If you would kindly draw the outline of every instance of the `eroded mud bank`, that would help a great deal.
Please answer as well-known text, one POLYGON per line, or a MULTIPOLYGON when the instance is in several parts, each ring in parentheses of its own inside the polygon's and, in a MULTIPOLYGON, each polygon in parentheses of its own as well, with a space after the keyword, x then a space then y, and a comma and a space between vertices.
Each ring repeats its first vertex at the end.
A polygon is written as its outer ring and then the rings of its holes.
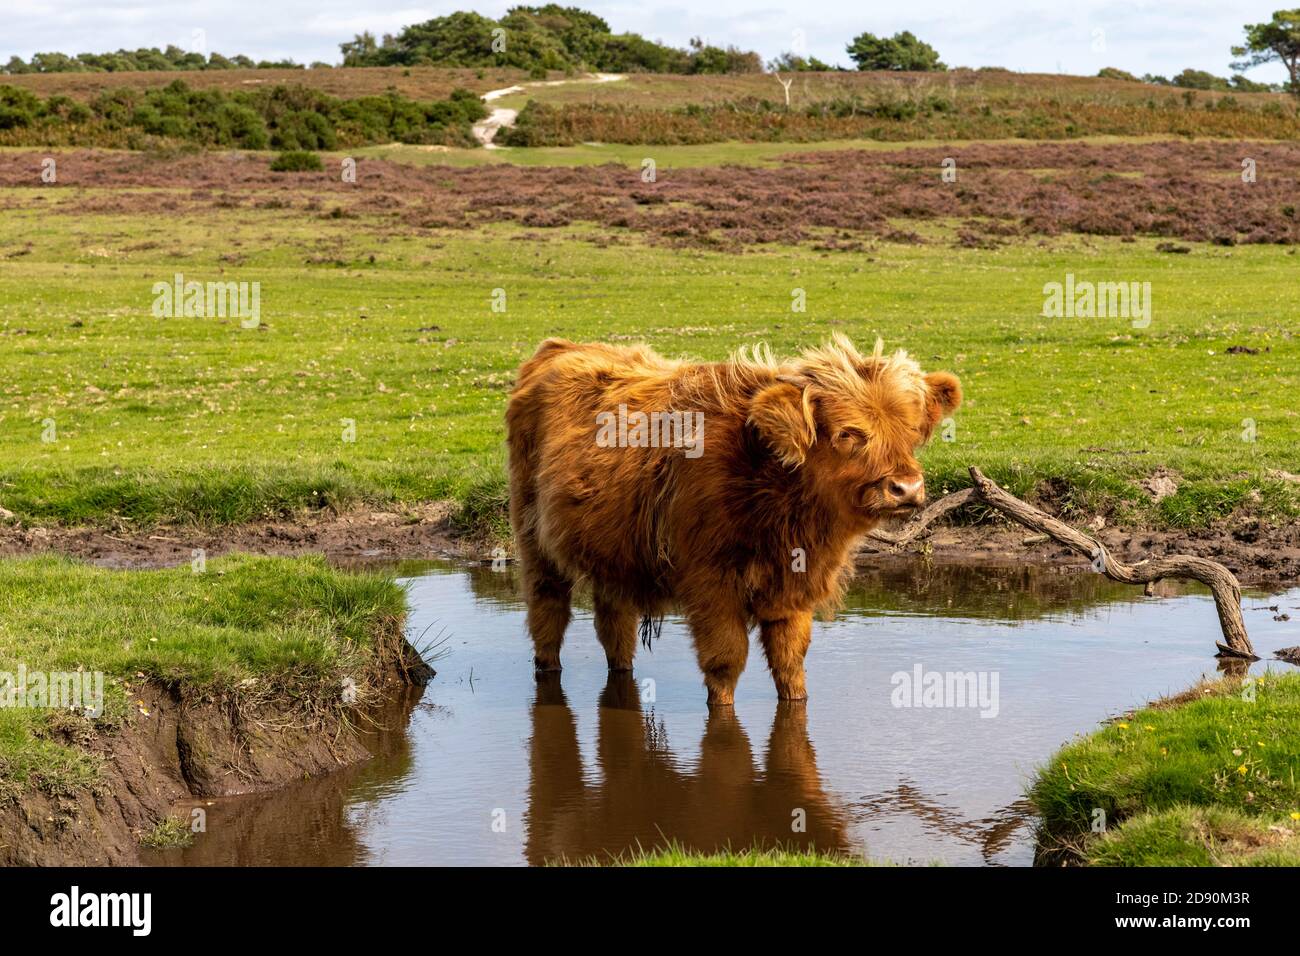
MULTIPOLYGON (((69 793, 26 792, 0 806, 0 865, 74 866, 120 866, 141 864, 141 837, 169 815, 190 823, 189 812, 177 813, 177 804, 192 806, 202 798, 271 791, 366 761, 371 755, 358 734, 368 715, 357 708, 315 707, 309 702, 248 702, 234 698, 188 697, 179 690, 151 683, 133 688, 127 721, 120 729, 63 743, 78 743, 102 759, 97 782, 91 788, 69 793)), ((385 700, 409 686, 426 683, 434 674, 399 633, 378 644, 384 651, 364 689, 371 699, 385 700)))

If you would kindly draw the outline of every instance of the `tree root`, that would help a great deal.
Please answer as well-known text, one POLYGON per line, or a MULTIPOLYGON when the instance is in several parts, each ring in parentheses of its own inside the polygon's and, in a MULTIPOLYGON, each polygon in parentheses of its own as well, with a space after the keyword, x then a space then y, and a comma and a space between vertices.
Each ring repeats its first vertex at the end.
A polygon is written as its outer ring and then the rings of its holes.
POLYGON ((1149 559, 1133 565, 1126 565, 1116 560, 1100 542, 1006 492, 972 465, 969 469, 974 485, 939 499, 912 518, 896 534, 876 529, 868 535, 871 539, 891 545, 891 550, 897 551, 926 532, 935 520, 967 504, 977 503, 993 508, 1015 521, 1053 539, 1089 559, 1095 570, 1120 583, 1146 585, 1147 594, 1155 582, 1165 578, 1191 579, 1203 583, 1212 590, 1224 641, 1216 643, 1220 657, 1257 660, 1242 617, 1240 585, 1234 575, 1218 562, 1196 556, 1178 555, 1149 559))

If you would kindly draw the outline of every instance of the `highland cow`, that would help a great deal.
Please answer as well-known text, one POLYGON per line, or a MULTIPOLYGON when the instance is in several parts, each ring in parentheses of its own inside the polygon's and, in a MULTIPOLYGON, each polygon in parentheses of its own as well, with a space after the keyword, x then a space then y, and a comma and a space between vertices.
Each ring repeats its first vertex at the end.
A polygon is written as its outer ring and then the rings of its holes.
POLYGON ((960 401, 960 382, 948 372, 925 374, 905 353, 861 355, 846 337, 839 337, 788 362, 777 362, 767 349, 742 350, 725 362, 696 364, 663 359, 647 348, 548 340, 520 368, 507 413, 511 517, 537 671, 558 670, 574 584, 587 580, 592 589, 596 633, 612 670, 631 670, 640 622, 652 622, 678 606, 689 623, 710 706, 729 706, 748 655, 750 630, 756 628, 780 699, 806 698, 804 666, 814 610, 835 605, 856 549, 867 532, 884 519, 908 513, 924 503, 924 481, 914 452, 960 401), (649 441, 655 413, 682 424, 674 441, 649 441))

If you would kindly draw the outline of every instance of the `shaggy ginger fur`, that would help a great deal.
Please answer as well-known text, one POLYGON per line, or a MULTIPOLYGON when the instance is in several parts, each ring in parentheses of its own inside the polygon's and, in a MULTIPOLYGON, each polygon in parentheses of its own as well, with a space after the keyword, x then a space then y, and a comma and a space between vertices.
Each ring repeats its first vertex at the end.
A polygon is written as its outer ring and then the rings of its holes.
POLYGON ((538 671, 557 670, 574 582, 587 578, 593 589, 596 631, 612 670, 631 669, 640 620, 660 618, 675 602, 690 625, 710 705, 729 705, 748 655, 748 630, 756 625, 780 698, 806 698, 803 661, 810 641, 812 612, 838 600, 841 579, 861 538, 884 517, 919 507, 925 495, 915 450, 960 402, 960 382, 948 372, 925 374, 902 350, 886 356, 879 341, 872 355, 862 355, 840 335, 786 363, 778 363, 766 349, 737 353, 727 362, 696 364, 664 360, 647 348, 548 340, 521 366, 507 412, 511 515, 538 671), (598 440, 601 419, 620 413, 703 413, 703 442, 693 458, 683 447, 605 447, 598 440))

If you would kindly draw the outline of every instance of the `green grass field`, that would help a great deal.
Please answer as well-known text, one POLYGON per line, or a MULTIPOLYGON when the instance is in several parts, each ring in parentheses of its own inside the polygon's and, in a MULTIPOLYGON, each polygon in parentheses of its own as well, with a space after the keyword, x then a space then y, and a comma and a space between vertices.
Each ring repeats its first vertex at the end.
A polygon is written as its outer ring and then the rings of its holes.
POLYGON ((560 228, 533 242, 515 227, 441 232, 431 242, 380 219, 336 220, 276 209, 166 214, 75 214, 92 192, 68 188, 49 193, 21 189, 0 224, 0 340, 7 372, 0 403, 0 506, 29 521, 147 526, 160 522, 229 523, 318 506, 466 497, 473 488, 499 489, 503 470, 503 414, 514 368, 544 337, 647 342, 668 355, 720 360, 737 347, 762 341, 787 354, 843 331, 868 348, 877 336, 963 378, 967 398, 952 443, 936 442, 923 453, 935 492, 965 483, 965 466, 976 463, 1016 493, 1029 494, 1041 479, 1062 479, 1070 489, 1063 502, 1155 524, 1197 526, 1242 505, 1273 517, 1297 514, 1296 483, 1279 474, 1294 468, 1299 433, 1296 259, 1285 246, 1195 247, 1188 256, 1158 253, 1153 242, 1070 237, 981 249, 954 248, 948 224, 909 224, 933 241, 921 246, 875 243, 864 253, 766 247, 739 255, 651 246, 628 234, 601 248, 595 230, 560 228), (1082 279, 1151 282, 1152 322, 1140 330, 1125 319, 1043 318, 1043 285, 1071 273, 1082 279), (152 285, 179 272, 188 279, 261 282, 261 326, 245 330, 235 318, 154 318, 152 285), (1184 476, 1179 492, 1153 508, 1131 481, 1164 466, 1184 476), (807 293, 806 313, 790 310, 795 289, 807 293), (504 289, 506 312, 492 311, 494 289, 504 289), (1225 354, 1234 344, 1259 349, 1259 354, 1225 354))

